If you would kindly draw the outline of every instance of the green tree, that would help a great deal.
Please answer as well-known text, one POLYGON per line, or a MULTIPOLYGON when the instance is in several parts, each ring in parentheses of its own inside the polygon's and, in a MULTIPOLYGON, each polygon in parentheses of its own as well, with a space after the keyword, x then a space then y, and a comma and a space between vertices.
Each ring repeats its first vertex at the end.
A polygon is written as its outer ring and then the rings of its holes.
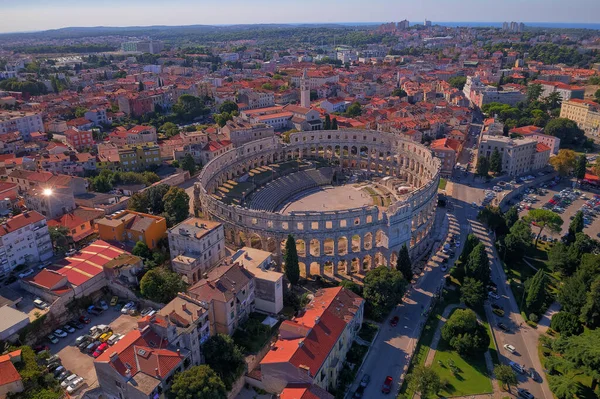
POLYGON ((565 339, 564 352, 564 358, 572 364, 574 368, 582 369, 588 376, 592 377, 591 389, 596 389, 600 375, 600 329, 591 330, 585 334, 571 336, 565 339))
POLYGON ((347 116, 352 118, 358 116, 362 115, 362 107, 358 102, 354 102, 347 108, 346 113, 347 116))
POLYGON ((362 291, 360 286, 354 282, 349 280, 342 280, 339 282, 339 286, 351 291, 358 295, 362 295, 362 291))
POLYGON ((473 250, 469 256, 466 263, 465 268, 465 273, 466 277, 471 277, 480 282, 485 286, 489 285, 490 279, 490 274, 489 261, 488 257, 487 252, 483 243, 479 243, 473 250))
POLYGON ((466 83, 466 77, 462 76, 456 76, 449 79, 448 82, 451 86, 458 89, 459 90, 463 90, 464 87, 466 83))
POLYGON ((513 225, 519 220, 519 216, 517 207, 516 206, 512 206, 504 215, 505 223, 508 229, 512 228, 513 225))
POLYGON ((518 380, 516 374, 510 366, 501 364, 494 367, 494 374, 497 380, 502 384, 502 388, 506 387, 507 391, 511 393, 511 386, 515 386, 518 384, 518 380))
POLYGON ((594 101, 600 104, 600 89, 598 89, 594 94, 594 101))
POLYGON ((226 125, 227 121, 233 120, 234 115, 232 113, 224 112, 222 113, 213 115, 215 121, 220 127, 224 127, 226 125))
POLYGON ((135 192, 130 198, 128 202, 128 209, 138 212, 147 213, 150 206, 148 199, 144 192, 135 192))
POLYGON ((481 156, 477 159, 476 171, 477 176, 486 177, 488 176, 490 166, 489 165, 489 161, 487 157, 481 156))
POLYGON ((169 190, 170 186, 166 184, 159 184, 152 186, 148 187, 144 192, 145 196, 147 197, 149 206, 153 214, 160 214, 164 212, 164 203, 163 199, 166 194, 169 190))
POLYGON ((577 159, 577 163, 576 163, 574 172, 575 176, 578 180, 580 180, 584 179, 586 173, 587 165, 587 161, 586 156, 582 154, 577 159))
POLYGON ((407 246, 404 244, 401 249, 399 253, 396 266, 397 270, 401 272, 403 276, 406 281, 411 281, 413 276, 412 264, 407 246))
POLYGON ((136 256, 137 256, 146 260, 152 258, 152 253, 148 246, 145 242, 141 241, 137 241, 131 253, 136 256))
POLYGON ((331 119, 329 114, 327 114, 325 115, 324 130, 331 130, 331 119))
POLYGON ((486 298, 486 289, 482 282, 470 277, 466 277, 461 285, 460 291, 461 295, 460 299, 468 306, 472 308, 482 304, 486 298))
POLYGON ((219 107, 219 113, 229 113, 236 112, 239 110, 238 105, 234 102, 229 100, 225 100, 219 107))
POLYGON ((562 306, 562 310, 577 315, 579 315, 587 300, 586 294, 587 290, 586 282, 582 276, 577 275, 566 279, 560 288, 558 296, 558 300, 562 306))
POLYGON ((90 181, 91 187, 94 191, 102 193, 106 193, 110 191, 113 187, 112 183, 108 177, 101 175, 100 175, 90 179, 90 181))
POLYGON ((525 305, 528 311, 537 315, 541 314, 546 302, 547 290, 547 285, 546 274, 541 268, 526 284, 527 293, 526 291, 525 305))
POLYGON ((223 399, 227 398, 227 391, 225 385, 216 372, 206 365, 194 366, 187 370, 176 374, 172 385, 170 389, 173 399, 223 399))
POLYGON ((523 221, 523 220, 519 220, 509 229, 510 233, 504 237, 504 249, 503 258, 507 258, 515 260, 520 259, 525 251, 531 245, 531 229, 530 224, 523 221))
POLYGON ((286 242, 285 249, 284 257, 285 273, 287 278, 293 286, 299 282, 300 274, 298 256, 295 239, 292 235, 288 235, 286 242))
POLYGON ((163 197, 164 207, 164 212, 169 226, 173 226, 181 222, 189 217, 189 206, 190 199, 188 194, 182 189, 174 186, 173 185, 163 197))
POLYGON ((495 173, 498 174, 502 173, 502 156, 496 147, 493 152, 490 158, 489 165, 490 172, 491 171, 495 173))
POLYGON ((390 269, 385 266, 380 266, 371 270, 365 275, 363 289, 363 297, 366 301, 368 310, 373 318, 377 320, 381 320, 391 311, 393 307, 400 303, 406 290, 407 283, 400 272, 394 269, 390 269))
POLYGON ((145 273, 140 282, 140 291, 143 296, 153 301, 166 304, 176 297, 179 292, 185 292, 187 285, 178 274, 162 267, 157 267, 145 273))
POLYGON ((544 100, 544 102, 550 111, 558 108, 560 108, 562 100, 561 94, 560 93, 555 91, 555 92, 550 93, 544 100))
POLYGON ((508 231, 504 217, 502 212, 499 207, 494 207, 489 205, 484 208, 478 213, 477 219, 483 223, 484 223, 498 235, 498 236, 506 234, 508 231))
POLYGON ((192 175, 195 173, 196 169, 196 164, 194 159, 192 155, 188 153, 187 152, 181 162, 181 168, 186 171, 187 171, 192 175))
POLYGON ((490 340, 489 336, 485 327, 478 323, 476 313, 470 309, 456 309, 448 319, 442 328, 442 338, 461 355, 471 355, 477 353, 481 353, 486 351, 490 340))
POLYGON ((552 317, 550 327, 564 336, 575 335, 580 335, 583 331, 583 327, 580 322, 577 316, 567 312, 561 311, 562 312, 555 313, 552 317))
POLYGON ((567 243, 571 243, 575 242, 576 238, 576 234, 582 232, 584 227, 584 220, 582 211, 578 211, 575 215, 569 226, 568 232, 567 239, 566 238, 567 243))
POLYGON ((402 98, 407 97, 407 93, 402 89, 401 88, 397 88, 392 91, 391 95, 394 96, 402 98))
POLYGON ((331 130, 338 130, 338 123, 336 118, 334 118, 333 117, 332 122, 331 130))
POLYGON ((86 108, 82 107, 76 107, 75 111, 74 113, 76 118, 80 118, 83 117, 88 110, 86 108))
POLYGON ((574 270, 577 265, 569 255, 569 249, 566 245, 561 242, 557 242, 552 246, 548 252, 548 264, 554 272, 560 272, 564 276, 569 276, 573 274, 574 270))
POLYGON ((525 217, 523 218, 525 222, 535 224, 539 229, 538 233, 535 240, 536 247, 538 240, 542 233, 546 228, 553 232, 560 232, 563 222, 562 218, 556 213, 552 211, 544 209, 531 209, 525 217))
POLYGON ((561 144, 566 146, 579 144, 585 141, 585 133, 579 128, 575 122, 566 118, 557 118, 549 121, 544 129, 544 133, 561 139, 561 144))
POLYGON ((527 92, 527 102, 530 103, 539 99, 543 91, 541 84, 535 83, 536 84, 532 84, 528 85, 527 92))
POLYGON ((180 96, 176 103, 173 105, 172 109, 178 118, 184 121, 190 121, 196 118, 209 113, 209 109, 205 107, 204 101, 198 97, 193 96, 188 94, 183 94, 185 95, 180 96))
POLYGON ((560 149, 558 154, 550 159, 550 163, 557 172, 562 176, 566 176, 572 173, 576 166, 577 158, 576 153, 572 150, 564 149, 560 149))
POLYGON ((233 384, 244 372, 246 368, 246 363, 242 352, 230 336, 223 334, 218 334, 209 338, 205 343, 203 347, 203 353, 205 358, 206 364, 214 370, 220 377, 225 384, 227 390, 231 389, 233 384))
POLYGON ((67 251, 72 241, 72 237, 70 235, 70 231, 68 227, 62 226, 52 226, 48 228, 48 229, 51 240, 56 253, 62 254, 67 251))
POLYGON ((571 378, 565 375, 549 375, 548 380, 550 388, 554 394, 558 399, 571 399, 575 398, 578 391, 578 384, 571 378))
POLYGON ((600 327, 600 276, 597 276, 591 284, 590 290, 587 294, 585 303, 581 309, 581 321, 585 323, 589 328, 595 328, 600 327))
POLYGON ((169 138, 175 136, 179 134, 179 130, 178 126, 174 123, 170 122, 165 123, 159 127, 158 131, 164 133, 167 138, 169 138))
POLYGON ((436 395, 442 387, 441 380, 439 376, 431 367, 427 367, 423 365, 417 365, 407 377, 409 389, 414 392, 420 394, 420 397, 425 399, 436 395))

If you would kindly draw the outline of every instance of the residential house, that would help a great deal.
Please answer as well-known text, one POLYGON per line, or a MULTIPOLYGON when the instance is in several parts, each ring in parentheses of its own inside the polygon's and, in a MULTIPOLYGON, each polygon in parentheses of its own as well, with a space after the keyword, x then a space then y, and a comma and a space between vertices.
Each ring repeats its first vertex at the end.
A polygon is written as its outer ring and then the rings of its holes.
POLYGON ((22 392, 24 389, 22 378, 13 364, 21 362, 21 350, 16 350, 0 356, 0 397, 5 398, 9 394, 22 392))
POLYGON ((48 220, 48 227, 66 227, 69 231, 69 235, 73 240, 76 243, 93 234, 95 230, 95 220, 104 216, 105 212, 102 210, 91 208, 81 207, 77 207, 73 210, 55 219, 48 220))
POLYGON ((240 118, 234 118, 234 120, 228 121, 225 126, 220 131, 232 142, 235 147, 238 147, 248 142, 274 136, 274 128, 265 124, 253 124, 245 121, 240 118))
POLYGON ((151 249, 156 248, 160 240, 166 236, 167 227, 166 220, 164 217, 128 210, 124 210, 97 220, 96 227, 100 238, 107 241, 114 241, 123 243, 127 242, 133 244, 139 241, 144 242, 151 249))
POLYGON ((538 153, 538 141, 526 138, 517 139, 512 139, 508 137, 484 136, 480 139, 478 155, 483 156, 490 157, 496 148, 502 156, 502 171, 508 175, 515 176, 533 171, 547 165, 550 154, 550 147, 541 144, 540 150, 538 153))
POLYGON ((127 130, 121 127, 117 128, 116 130, 109 134, 109 141, 118 146, 148 145, 157 143, 157 133, 155 128, 151 126, 145 126, 139 125, 127 130))
POLYGON ((8 111, 2 110, 0 113, 0 137, 5 134, 8 133, 20 132, 24 140, 28 142, 30 133, 35 132, 45 132, 41 114, 32 112, 16 111, 8 111))
POLYGON ((87 147, 88 148, 93 147, 94 143, 93 135, 91 131, 81 130, 74 128, 70 128, 64 132, 65 137, 68 144, 77 150, 80 150, 87 147))
POLYGON ((543 129, 536 126, 524 126, 515 128, 509 130, 509 134, 515 134, 527 138, 533 139, 540 143, 550 147, 552 154, 558 154, 560 146, 560 138, 553 136, 543 134, 543 129))
POLYGON ((430 148, 433 152, 435 156, 441 160, 441 171, 442 175, 447 177, 451 175, 455 166, 458 155, 462 149, 462 145, 459 141, 449 138, 443 138, 441 139, 435 140, 431 143, 430 148))
POLYGON ((579 99, 584 100, 585 88, 581 86, 573 86, 560 82, 552 81, 535 80, 529 84, 540 84, 542 88, 542 92, 540 96, 541 99, 548 97, 551 93, 556 92, 558 93, 563 101, 567 101, 573 99, 579 99))
POLYGON ((118 168, 123 171, 145 171, 151 166, 161 165, 160 147, 155 144, 153 145, 144 145, 126 146, 123 148, 119 148, 118 152, 119 160, 118 168))
POLYGON ((576 122, 579 128, 581 128, 587 135, 594 136, 600 136, 600 104, 590 100, 572 99, 571 100, 562 102, 561 107, 560 117, 569 119, 576 122))

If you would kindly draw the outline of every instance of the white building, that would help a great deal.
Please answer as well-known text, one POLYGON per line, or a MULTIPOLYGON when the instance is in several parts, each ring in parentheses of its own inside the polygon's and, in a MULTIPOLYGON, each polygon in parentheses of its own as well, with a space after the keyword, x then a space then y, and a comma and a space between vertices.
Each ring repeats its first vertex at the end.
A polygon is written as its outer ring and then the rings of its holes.
POLYGON ((219 59, 220 58, 222 62, 234 62, 239 60, 240 58, 238 53, 222 53, 220 54, 219 55, 219 59))
POLYGON ((39 213, 34 211, 29 211, 9 219, 0 226, 0 275, 6 275, 19 265, 24 264, 30 265, 38 262, 47 260, 52 257, 53 253, 52 245, 45 217, 39 213))
POLYGON ((95 108, 86 112, 84 115, 85 118, 93 122, 95 126, 99 126, 103 124, 105 125, 110 123, 110 122, 107 116, 106 110, 103 108, 95 108))
POLYGON ((13 132, 19 131, 27 142, 28 141, 32 132, 45 132, 41 114, 37 114, 32 112, 14 111, 0 111, 0 135, 13 132))
POLYGON ((521 91, 509 88, 499 91, 496 87, 483 84, 478 76, 468 76, 463 91, 466 97, 470 100, 471 104, 481 107, 486 104, 496 102, 513 106, 522 101, 527 97, 521 91))
POLYGON ((481 156, 490 157, 497 148, 502 157, 502 171, 507 174, 513 176, 521 175, 545 167, 548 163, 551 151, 551 148, 532 139, 512 139, 508 137, 500 136, 491 136, 483 135, 480 141, 478 155, 481 156))

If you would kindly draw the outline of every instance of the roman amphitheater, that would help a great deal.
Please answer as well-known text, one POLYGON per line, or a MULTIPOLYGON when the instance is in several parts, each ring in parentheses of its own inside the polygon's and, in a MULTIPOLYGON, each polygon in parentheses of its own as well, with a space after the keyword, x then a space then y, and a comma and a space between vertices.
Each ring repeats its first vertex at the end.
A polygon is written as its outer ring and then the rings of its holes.
POLYGON ((432 245, 431 234, 435 217, 440 169, 440 162, 423 146, 389 133, 354 129, 348 130, 299 132, 290 134, 290 143, 283 143, 276 137, 253 141, 218 156, 205 165, 195 186, 196 201, 204 216, 223 224, 228 245, 244 245, 270 251, 280 260, 287 236, 291 234, 296 240, 302 275, 338 276, 364 272, 379 265, 394 265, 402 245, 407 244, 414 258, 422 254, 432 245))

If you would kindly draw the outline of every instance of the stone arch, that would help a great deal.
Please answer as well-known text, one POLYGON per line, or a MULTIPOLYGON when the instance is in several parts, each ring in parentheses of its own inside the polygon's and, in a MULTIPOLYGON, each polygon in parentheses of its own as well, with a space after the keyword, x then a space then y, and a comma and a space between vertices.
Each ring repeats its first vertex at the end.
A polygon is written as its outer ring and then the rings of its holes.
POLYGON ((353 235, 351 239, 352 243, 351 245, 352 249, 352 252, 356 253, 361 251, 361 239, 360 235, 356 234, 354 235, 353 235))
POLYGON ((387 237, 384 231, 380 229, 376 231, 375 240, 375 246, 378 247, 382 247, 387 245, 387 237))
POLYGON ((321 248, 320 249, 321 244, 318 239, 311 239, 309 245, 309 252, 311 256, 313 256, 317 257, 321 256, 321 252, 320 254, 321 248))
POLYGON ((249 236, 249 243, 251 248, 260 249, 262 250, 263 249, 262 244, 262 238, 256 233, 251 233, 249 236))
POLYGON ((371 255, 367 255, 363 258, 362 265, 362 270, 363 270, 367 271, 372 269, 373 267, 372 263, 372 259, 371 255))
POLYGON ((350 262, 350 272, 354 274, 355 273, 359 273, 361 269, 361 262, 359 258, 357 257, 353 257, 350 262))
POLYGON ((268 237, 266 240, 266 249, 268 252, 275 253, 277 252, 277 244, 276 239, 272 237, 268 237))
POLYGON ((296 239, 296 245, 298 256, 302 257, 306 257, 306 244, 304 240, 300 239, 296 239))
POLYGON ((299 267, 300 277, 307 278, 307 268, 305 263, 301 262, 299 262, 299 267))
POLYGON ((325 274, 333 275, 334 273, 334 267, 333 269, 334 263, 331 261, 327 261, 324 263, 323 272, 325 274))
POLYGON ((373 245, 373 234, 370 232, 369 232, 364 235, 363 242, 364 243, 363 246, 365 250, 371 250, 373 245))
POLYGON ((249 242, 248 239, 248 237, 244 231, 240 230, 237 235, 237 239, 238 239, 237 245, 242 246, 247 246, 249 242))
POLYGON ((348 239, 344 236, 338 238, 338 250, 336 255, 341 255, 339 256, 347 255, 348 253, 348 239))
POLYGON ((359 150, 359 151, 361 158, 368 159, 369 157, 369 149, 365 146, 361 146, 359 150))
POLYGON ((320 266, 319 262, 311 262, 309 271, 311 276, 320 276, 321 274, 321 264, 320 266))
POLYGON ((356 156, 358 154, 358 150, 357 146, 355 146, 353 145, 350 150, 351 155, 356 156))
POLYGON ((393 268, 397 263, 398 257, 398 253, 395 251, 393 251, 390 256, 390 264, 393 268))
POLYGON ((381 266, 387 266, 387 260, 383 254, 382 252, 376 252, 375 257, 374 256, 375 264, 372 266, 375 268, 381 266))
POLYGON ((334 256, 335 254, 335 243, 334 239, 330 238, 326 238, 323 243, 324 251, 324 255, 327 256, 334 256))

